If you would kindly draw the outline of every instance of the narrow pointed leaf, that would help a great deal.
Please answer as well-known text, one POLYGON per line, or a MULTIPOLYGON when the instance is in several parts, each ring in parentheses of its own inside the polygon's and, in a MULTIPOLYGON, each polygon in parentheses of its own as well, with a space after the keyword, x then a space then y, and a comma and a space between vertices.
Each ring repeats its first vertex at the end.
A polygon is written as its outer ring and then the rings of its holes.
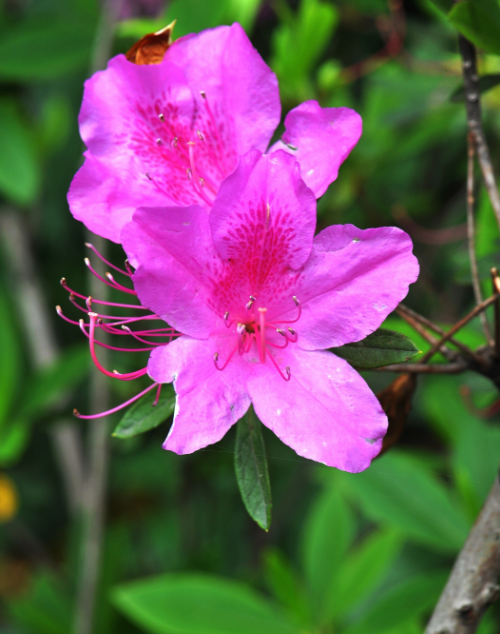
POLYGON ((420 351, 410 338, 398 332, 380 328, 366 338, 359 342, 347 344, 341 347, 332 349, 333 353, 349 362, 352 366, 362 369, 367 369, 379 367, 395 363, 401 363, 406 362, 418 355, 420 351))
POLYGON ((251 408, 248 413, 238 422, 236 436, 235 459, 235 466, 236 476, 241 495, 246 508, 251 517, 265 530, 269 530, 271 519, 271 490, 261 424, 251 408))
POLYGON ((175 395, 171 385, 167 384, 162 386, 159 402, 156 406, 153 406, 156 396, 156 389, 149 392, 128 409, 113 432, 113 436, 120 438, 129 438, 150 430, 158 426, 173 414, 175 405, 175 395))

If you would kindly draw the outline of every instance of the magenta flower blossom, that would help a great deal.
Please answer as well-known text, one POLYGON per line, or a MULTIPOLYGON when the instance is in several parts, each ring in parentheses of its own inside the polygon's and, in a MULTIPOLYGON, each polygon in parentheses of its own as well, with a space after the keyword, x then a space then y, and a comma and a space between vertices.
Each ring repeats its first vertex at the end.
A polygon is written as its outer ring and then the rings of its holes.
MULTIPOLYGON (((280 118, 279 90, 276 77, 252 46, 241 26, 235 24, 180 38, 167 51, 161 64, 136 66, 121 55, 110 60, 107 70, 95 74, 87 81, 79 119, 81 136, 87 147, 84 164, 75 177, 67 197, 73 215, 95 233, 117 242, 121 241, 121 230, 138 207, 164 207, 198 204, 210 210, 222 182, 237 166, 239 157, 253 149, 265 152, 280 118)), ((357 142, 361 133, 361 120, 358 114, 347 108, 321 108, 316 101, 308 101, 293 109, 285 119, 286 133, 270 150, 283 149, 297 156, 303 179, 318 198, 337 176, 339 166, 357 142)))
POLYGON ((378 401, 359 374, 346 362, 327 349, 360 340, 375 330, 406 295, 409 284, 417 280, 418 268, 409 236, 395 227, 361 230, 351 225, 329 227, 314 237, 316 222, 315 196, 301 178, 301 169, 294 156, 279 150, 268 156, 255 149, 243 156, 236 170, 223 182, 211 212, 200 206, 138 209, 122 234, 125 251, 139 266, 132 277, 140 302, 182 335, 151 352, 147 373, 158 384, 173 382, 177 397, 174 422, 163 447, 184 455, 220 440, 252 403, 260 420, 300 455, 353 473, 365 469, 379 452, 388 421, 378 401))

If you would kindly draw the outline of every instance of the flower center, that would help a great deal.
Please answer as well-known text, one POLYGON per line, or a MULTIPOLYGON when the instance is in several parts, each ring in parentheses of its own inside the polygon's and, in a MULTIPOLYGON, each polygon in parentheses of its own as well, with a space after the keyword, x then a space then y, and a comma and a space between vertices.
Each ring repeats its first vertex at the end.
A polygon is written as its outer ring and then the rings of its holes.
POLYGON ((271 321, 266 320, 267 312, 267 307, 258 307, 256 311, 252 310, 254 304, 258 299, 251 294, 246 305, 244 316, 230 320, 230 314, 227 310, 223 317, 226 327, 231 328, 236 323, 235 333, 237 337, 237 341, 225 362, 220 367, 218 351, 214 356, 214 362, 217 369, 223 371, 237 351, 240 356, 250 351, 254 343, 258 352, 260 362, 265 363, 268 358, 285 381, 289 381, 291 377, 290 367, 286 366, 284 374, 273 355, 273 350, 284 349, 290 344, 296 343, 298 339, 297 331, 288 324, 297 323, 301 315, 301 305, 296 296, 292 298, 298 310, 298 316, 292 320, 275 319, 271 321))

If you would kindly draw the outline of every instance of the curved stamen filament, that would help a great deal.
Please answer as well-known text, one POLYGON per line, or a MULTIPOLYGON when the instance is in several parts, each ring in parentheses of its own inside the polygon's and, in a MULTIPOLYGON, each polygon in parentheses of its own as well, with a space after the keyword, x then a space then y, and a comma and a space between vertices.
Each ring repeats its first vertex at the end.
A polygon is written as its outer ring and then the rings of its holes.
POLYGON ((98 274, 92 266, 89 259, 85 257, 84 261, 87 267, 98 279, 107 285, 117 290, 121 290, 130 294, 137 295, 137 294, 134 290, 128 289, 125 287, 121 287, 121 285, 116 285, 116 283, 112 284, 107 280, 98 274))
POLYGON ((296 296, 293 296, 293 300, 298 309, 298 314, 296 318, 292 320, 283 320, 277 319, 271 322, 269 322, 270 325, 281 324, 288 324, 295 323, 300 319, 302 310, 300 302, 296 296))
POLYGON ((282 372, 276 361, 272 355, 273 354, 269 354, 269 357, 272 361, 275 367, 276 368, 283 379, 288 382, 291 378, 291 374, 290 367, 288 366, 287 365, 285 371, 286 375, 282 372))
POLYGON ((236 351, 238 348, 238 343, 233 349, 225 362, 222 367, 219 367, 218 362, 219 357, 219 353, 217 351, 214 355, 214 363, 217 370, 221 371, 225 369, 236 351))
POLYGON ((147 372, 147 368, 131 373, 121 374, 117 372, 110 372, 101 365, 97 357, 95 349, 95 332, 96 320, 100 317, 95 313, 89 313, 90 322, 89 327, 89 346, 92 359, 97 368, 105 375, 114 378, 118 378, 122 380, 129 380, 141 376, 147 372))
POLYGON ((106 264, 117 271, 126 276, 129 277, 130 275, 131 274, 126 271, 124 271, 104 258, 98 251, 91 243, 85 242, 85 246, 90 249, 106 264))
POLYGON ((101 413, 93 415, 82 415, 74 408, 73 413, 77 418, 86 419, 94 419, 106 416, 114 413, 123 409, 129 405, 136 401, 150 391, 155 387, 162 384, 154 383, 153 384, 127 401, 111 409, 101 413))
POLYGON ((155 408, 158 404, 160 396, 162 385, 163 384, 158 384, 158 388, 155 400, 153 404, 153 405, 155 408))
MULTIPOLYGON (((125 348, 112 346, 96 340, 94 340, 94 344, 104 348, 116 351, 131 352, 137 352, 152 351, 155 347, 139 348, 140 349, 134 348, 125 348)), ((89 324, 85 324, 84 320, 82 318, 79 323, 80 329, 87 338, 89 338, 89 334, 85 328, 89 324)), ((155 345, 161 345, 160 343, 155 345)))

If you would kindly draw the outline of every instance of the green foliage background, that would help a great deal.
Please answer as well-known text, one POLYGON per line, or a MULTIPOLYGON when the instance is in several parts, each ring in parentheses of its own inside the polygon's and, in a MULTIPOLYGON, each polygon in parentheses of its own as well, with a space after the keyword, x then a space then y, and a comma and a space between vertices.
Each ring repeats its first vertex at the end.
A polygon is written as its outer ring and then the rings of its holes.
MULTIPOLYGON (((107 633, 210 634, 418 634, 431 611, 454 560, 494 480, 500 457, 499 416, 482 421, 465 406, 458 388, 468 385, 478 408, 494 402, 498 395, 486 380, 467 374, 456 377, 421 377, 409 420, 399 445, 362 474, 345 474, 301 459, 264 429, 273 493, 273 522, 267 534, 249 519, 239 495, 233 468, 234 430, 218 444, 190 456, 176 456, 160 449, 168 424, 129 439, 125 422, 120 438, 112 438, 104 556, 94 631, 107 633)), ((405 45, 394 57, 371 58, 383 48, 393 15, 384 0, 172 0, 158 19, 136 14, 118 25, 113 53, 123 52, 139 37, 177 18, 176 36, 236 20, 241 21, 258 50, 279 76, 284 113, 305 99, 318 99, 323 106, 351 106, 363 115, 364 135, 318 206, 319 228, 335 223, 352 223, 363 228, 393 224, 409 227, 402 210, 428 232, 409 226, 423 271, 407 300, 408 305, 443 325, 453 323, 474 305, 465 240, 429 244, 428 237, 465 222, 466 119, 463 103, 455 93, 461 84, 456 27, 481 47, 480 74, 499 75, 500 9, 497 0, 473 0, 453 7, 447 0, 405 0, 396 20, 405 45)), ((19 500, 19 511, 0 527, 0 629, 7 634, 66 634, 71 631, 78 570, 79 526, 71 519, 51 443, 52 428, 69 417, 73 405, 86 412, 90 363, 80 331, 50 315, 63 355, 42 374, 32 366, 29 342, 20 319, 9 248, 2 243, 0 275, 0 471, 11 479, 19 500)), ((96 0, 4 0, 0 7, 0 214, 13 209, 23 222, 33 250, 48 310, 58 303, 72 313, 58 280, 64 274, 77 289, 85 288, 83 227, 69 215, 65 195, 81 159, 77 117, 101 12, 96 0)), ((498 231, 485 192, 478 191, 478 258, 486 292, 489 267, 498 264, 498 231)), ((497 171, 500 166, 500 90, 493 79, 483 97, 484 122, 497 171)), ((429 346, 396 317, 390 317, 384 326, 409 335, 424 352, 429 346)), ((498 613, 490 612, 480 627, 481 634, 499 634, 498 613)), ((460 334, 464 341, 475 346, 483 342, 476 322, 460 334)), ((394 377, 367 371, 364 375, 376 392, 394 377)), ((112 384, 116 403, 131 396, 138 386, 112 384)), ((122 356, 112 360, 123 372, 139 367, 137 359, 122 356)), ((113 260, 122 261, 121 249, 113 245, 113 260)), ((142 3, 129 1, 132 14, 142 3)), ((164 411, 173 411, 167 398, 164 411)))

